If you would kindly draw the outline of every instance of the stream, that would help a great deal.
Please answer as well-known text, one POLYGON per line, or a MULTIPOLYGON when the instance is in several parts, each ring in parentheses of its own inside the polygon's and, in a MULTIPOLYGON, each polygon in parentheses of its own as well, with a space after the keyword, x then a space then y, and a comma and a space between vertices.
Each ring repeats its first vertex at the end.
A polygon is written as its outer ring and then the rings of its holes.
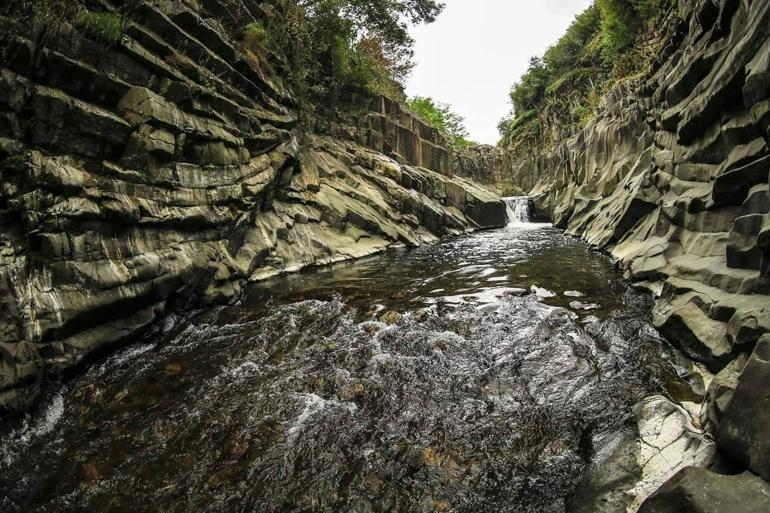
POLYGON ((642 399, 683 385, 669 348, 650 323, 651 298, 629 288, 609 259, 550 226, 527 223, 527 209, 513 201, 508 208, 517 214, 508 228, 463 236, 413 250, 397 249, 362 260, 254 284, 241 304, 169 317, 158 331, 92 365, 67 382, 54 386, 38 410, 25 418, 0 421, 0 510, 6 513, 63 511, 114 512, 573 512, 586 490, 586 474, 607 440, 628 432, 634 421, 633 406, 642 399))

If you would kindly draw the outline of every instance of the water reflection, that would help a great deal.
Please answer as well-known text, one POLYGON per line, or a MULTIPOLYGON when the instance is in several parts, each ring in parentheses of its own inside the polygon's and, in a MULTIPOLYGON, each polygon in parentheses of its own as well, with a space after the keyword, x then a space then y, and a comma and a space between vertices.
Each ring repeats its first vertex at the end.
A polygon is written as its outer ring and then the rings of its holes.
POLYGON ((575 301, 574 292, 582 293, 581 302, 601 305, 593 314, 602 317, 622 306, 623 283, 607 257, 593 252, 579 241, 551 228, 525 229, 517 228, 483 232, 412 250, 397 250, 350 264, 342 264, 319 271, 292 275, 268 281, 254 287, 246 303, 252 309, 270 298, 291 301, 307 299, 328 299, 335 294, 343 294, 351 304, 365 307, 376 303, 387 309, 405 310, 438 305, 450 308, 463 303, 486 304, 495 303, 505 296, 529 293, 536 287, 553 293, 544 302, 549 305, 567 307, 575 301))

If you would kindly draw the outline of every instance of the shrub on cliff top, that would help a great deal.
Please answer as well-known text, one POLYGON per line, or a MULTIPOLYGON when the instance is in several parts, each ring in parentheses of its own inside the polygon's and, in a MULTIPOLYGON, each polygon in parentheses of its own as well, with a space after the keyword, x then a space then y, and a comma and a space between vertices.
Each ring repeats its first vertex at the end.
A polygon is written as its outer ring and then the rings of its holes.
POLYGON ((462 146, 467 146, 475 144, 468 140, 468 132, 464 124, 464 118, 458 114, 454 112, 448 104, 437 102, 431 98, 418 96, 408 100, 407 103, 411 110, 427 123, 449 138, 455 145, 462 146))
POLYGON ((602 57, 608 62, 612 62, 620 52, 632 44, 636 36, 638 29, 641 24, 641 19, 634 6, 629 0, 596 0, 596 4, 601 14, 601 27, 603 35, 602 57))

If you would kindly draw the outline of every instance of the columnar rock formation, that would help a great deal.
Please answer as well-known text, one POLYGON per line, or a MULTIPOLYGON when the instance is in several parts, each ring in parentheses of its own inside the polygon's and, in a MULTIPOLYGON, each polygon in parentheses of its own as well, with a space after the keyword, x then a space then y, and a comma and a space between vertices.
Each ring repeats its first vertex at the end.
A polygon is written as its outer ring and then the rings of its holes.
MULTIPOLYGON (((770 425, 766 412, 770 375, 766 335, 770 330, 770 195, 768 187, 770 168, 770 2, 763 0, 701 0, 681 3, 670 17, 669 41, 646 79, 637 84, 621 86, 605 98, 601 114, 576 137, 546 153, 517 162, 508 169, 508 179, 535 197, 538 208, 569 232, 611 252, 622 264, 630 280, 660 296, 654 314, 656 325, 693 360, 700 362, 717 374, 708 391, 702 421, 713 429, 723 456, 767 480, 770 451, 766 438, 770 425)), ((674 511, 650 506, 643 511, 674 511)))
POLYGON ((234 43, 235 29, 263 15, 256 1, 199 1, 217 19, 206 19, 180 2, 140 2, 118 43, 106 44, 74 32, 55 38, 40 38, 11 19, 0 19, 0 176, 0 407, 19 407, 31 400, 44 374, 66 370, 105 346, 132 339, 169 307, 236 300, 244 283, 280 273, 370 254, 397 244, 412 246, 446 235, 505 224, 505 206, 493 193, 452 173, 453 160, 436 131, 385 99, 375 99, 368 114, 348 119, 318 119, 312 124, 297 122, 297 102, 234 43))

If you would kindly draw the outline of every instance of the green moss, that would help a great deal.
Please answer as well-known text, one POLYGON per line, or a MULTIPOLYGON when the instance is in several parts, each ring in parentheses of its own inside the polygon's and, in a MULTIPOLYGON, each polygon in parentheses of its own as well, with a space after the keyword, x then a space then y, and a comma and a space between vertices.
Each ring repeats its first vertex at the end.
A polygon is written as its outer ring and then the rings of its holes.
POLYGON ((266 28, 259 22, 253 22, 245 26, 243 33, 243 44, 245 49, 259 55, 263 53, 266 48, 268 40, 268 33, 266 28))
POLYGON ((89 36, 106 44, 115 44, 121 40, 125 27, 124 19, 120 15, 110 12, 95 12, 85 10, 78 14, 76 21, 77 26, 89 36))

